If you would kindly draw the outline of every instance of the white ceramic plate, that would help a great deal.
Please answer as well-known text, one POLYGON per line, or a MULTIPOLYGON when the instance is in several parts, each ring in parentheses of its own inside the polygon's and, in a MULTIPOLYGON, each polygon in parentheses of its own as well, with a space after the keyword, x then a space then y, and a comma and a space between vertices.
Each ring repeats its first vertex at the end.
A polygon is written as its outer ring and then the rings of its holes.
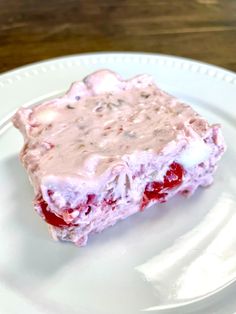
POLYGON ((230 302, 224 303, 228 297, 222 288, 232 293, 232 284, 236 277, 236 169, 235 165, 236 149, 236 75, 228 71, 198 62, 164 55, 111 53, 112 54, 90 54, 60 58, 23 67, 0 76, 0 202, 1 206, 0 219, 0 313, 27 313, 34 314, 38 313, 59 314, 75 313, 132 314, 144 312, 155 312, 161 309, 170 308, 179 313, 207 308, 215 306, 215 314, 223 305, 223 314, 230 302), (59 94, 67 90, 71 82, 82 78, 89 73, 99 68, 111 68, 127 78, 140 73, 148 73, 154 76, 161 87, 189 103, 212 122, 221 122, 228 147, 227 152, 221 162, 215 177, 215 182, 209 189, 199 189, 191 199, 177 198, 161 206, 151 208, 124 221, 98 235, 91 237, 87 247, 81 249, 71 245, 53 242, 47 232, 47 227, 34 211, 31 204, 33 193, 25 172, 19 162, 17 156, 23 141, 18 131, 13 128, 9 120, 15 110, 21 105, 28 106, 59 94))

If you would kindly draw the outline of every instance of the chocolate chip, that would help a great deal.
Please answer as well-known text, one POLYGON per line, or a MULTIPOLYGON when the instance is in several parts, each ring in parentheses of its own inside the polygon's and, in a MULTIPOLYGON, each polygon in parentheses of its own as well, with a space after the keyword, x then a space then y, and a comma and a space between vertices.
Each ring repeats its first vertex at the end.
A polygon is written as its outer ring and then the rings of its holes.
POLYGON ((71 106, 72 105, 68 104, 65 106, 69 109, 75 109, 75 107, 71 106))

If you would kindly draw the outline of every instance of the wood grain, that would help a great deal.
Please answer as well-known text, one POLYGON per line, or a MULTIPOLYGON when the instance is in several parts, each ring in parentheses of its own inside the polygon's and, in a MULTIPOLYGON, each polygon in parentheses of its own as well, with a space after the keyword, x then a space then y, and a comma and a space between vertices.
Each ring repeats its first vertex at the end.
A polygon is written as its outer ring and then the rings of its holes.
POLYGON ((144 1, 134 0, 52 0, 45 1, 39 0, 2 0, 0 4, 0 72, 6 71, 22 65, 37 61, 59 56, 84 52, 103 51, 136 51, 155 52, 175 55, 197 59, 225 67, 236 72, 236 0, 148 0, 144 1))

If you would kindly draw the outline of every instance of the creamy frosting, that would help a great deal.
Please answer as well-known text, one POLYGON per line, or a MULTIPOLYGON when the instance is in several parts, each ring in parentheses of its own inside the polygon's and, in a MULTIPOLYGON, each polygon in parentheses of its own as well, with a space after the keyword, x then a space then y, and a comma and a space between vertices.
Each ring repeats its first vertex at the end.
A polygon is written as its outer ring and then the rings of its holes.
MULTIPOLYGON (((37 178, 49 175, 76 175, 86 177, 95 177, 102 174, 109 167, 121 162, 124 155, 139 151, 159 153, 170 143, 174 144, 181 138, 186 138, 186 146, 194 135, 203 153, 199 152, 198 162, 203 161, 200 157, 206 158, 204 143, 201 137, 206 132, 208 125, 206 121, 194 112, 192 108, 181 102, 157 88, 151 77, 145 75, 139 76, 127 81, 121 79, 114 73, 104 69, 85 78, 83 82, 74 83, 69 91, 64 97, 50 101, 30 109, 21 109, 16 120, 25 113, 24 129, 27 134, 27 149, 24 153, 25 164, 32 163, 32 159, 37 160, 37 178)), ((180 159, 187 166, 194 166, 194 161, 186 163, 186 156, 190 154, 186 151, 180 159)))

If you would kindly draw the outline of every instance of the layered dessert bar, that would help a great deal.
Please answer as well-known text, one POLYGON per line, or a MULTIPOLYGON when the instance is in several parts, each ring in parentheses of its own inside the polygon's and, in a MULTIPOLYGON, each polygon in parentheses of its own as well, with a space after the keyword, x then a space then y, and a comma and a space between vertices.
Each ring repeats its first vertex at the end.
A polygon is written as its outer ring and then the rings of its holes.
POLYGON ((28 173, 35 192, 34 208, 47 223, 54 238, 72 242, 79 246, 85 245, 89 235, 99 232, 121 220, 148 207, 153 204, 165 202, 176 194, 190 196, 200 186, 210 186, 218 161, 226 149, 219 124, 211 125, 190 107, 157 87, 152 76, 140 75, 126 81, 117 74, 108 70, 100 70, 88 76, 82 81, 75 82, 64 96, 47 101, 32 108, 20 108, 13 118, 13 123, 23 133, 25 143, 20 155, 21 160, 28 173))

